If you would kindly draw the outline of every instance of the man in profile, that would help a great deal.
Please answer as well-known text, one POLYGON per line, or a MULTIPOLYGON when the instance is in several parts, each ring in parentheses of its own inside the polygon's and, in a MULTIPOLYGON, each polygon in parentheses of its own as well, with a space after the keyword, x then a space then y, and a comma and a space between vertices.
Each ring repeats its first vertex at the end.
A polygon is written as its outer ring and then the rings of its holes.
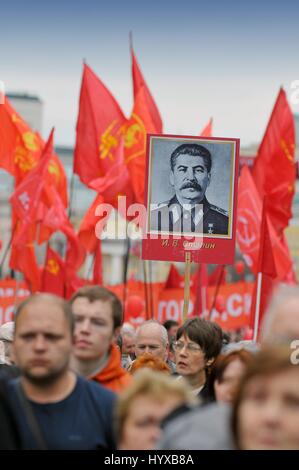
POLYGON ((171 171, 170 172, 170 182, 174 189, 175 194, 171 199, 159 204, 151 204, 151 222, 150 226, 151 230, 185 233, 192 232, 203 233, 212 235, 228 235, 228 212, 221 208, 210 203, 206 197, 206 191, 210 183, 211 179, 212 158, 209 150, 203 146, 195 143, 186 143, 177 147, 171 155, 170 160, 171 171))

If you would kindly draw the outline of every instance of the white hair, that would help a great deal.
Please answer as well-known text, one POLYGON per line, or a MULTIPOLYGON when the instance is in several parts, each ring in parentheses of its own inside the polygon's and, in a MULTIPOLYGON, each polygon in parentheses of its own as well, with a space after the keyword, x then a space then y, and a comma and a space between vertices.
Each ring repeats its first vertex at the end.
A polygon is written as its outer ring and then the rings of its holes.
POLYGON ((13 341, 14 331, 14 322, 10 321, 12 322, 7 322, 1 325, 0 328, 0 340, 8 341, 11 342, 13 341))
POLYGON ((0 363, 3 364, 11 364, 11 361, 9 357, 10 344, 12 343, 14 334, 14 329, 15 327, 14 322, 6 322, 0 326, 0 363))
MULTIPOLYGON (((273 294, 270 301, 265 314, 262 325, 262 339, 263 341, 268 338, 271 334, 271 330, 273 322, 275 318, 280 307, 290 300, 295 299, 299 301, 299 285, 289 285, 281 283, 276 289, 273 294)), ((299 309, 298 311, 298 322, 299 320, 299 309)), ((286 310, 285 315, 288 314, 286 310)))
POLYGON ((161 335, 161 340, 164 347, 165 345, 165 348, 168 344, 168 334, 166 328, 162 325, 156 320, 147 320, 149 321, 145 321, 142 325, 141 324, 137 330, 137 336, 139 335, 141 330, 148 325, 156 325, 159 327, 161 335))
POLYGON ((120 332, 120 336, 123 337, 123 336, 127 336, 135 338, 136 336, 136 331, 134 327, 128 323, 124 323, 121 328, 120 332))

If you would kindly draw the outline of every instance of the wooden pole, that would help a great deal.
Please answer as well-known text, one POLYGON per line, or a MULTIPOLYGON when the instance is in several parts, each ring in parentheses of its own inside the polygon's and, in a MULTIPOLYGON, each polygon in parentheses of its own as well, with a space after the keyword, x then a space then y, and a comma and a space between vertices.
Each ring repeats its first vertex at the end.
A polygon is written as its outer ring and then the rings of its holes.
POLYGON ((183 322, 185 322, 187 318, 188 314, 189 307, 190 291, 190 281, 191 261, 191 253, 189 252, 185 252, 185 265, 184 294, 183 315, 183 322))
POLYGON ((256 298, 255 315, 254 328, 253 337, 253 341, 257 343, 258 331, 260 313, 260 302, 261 298, 262 278, 262 272, 258 272, 257 281, 257 291, 256 298))

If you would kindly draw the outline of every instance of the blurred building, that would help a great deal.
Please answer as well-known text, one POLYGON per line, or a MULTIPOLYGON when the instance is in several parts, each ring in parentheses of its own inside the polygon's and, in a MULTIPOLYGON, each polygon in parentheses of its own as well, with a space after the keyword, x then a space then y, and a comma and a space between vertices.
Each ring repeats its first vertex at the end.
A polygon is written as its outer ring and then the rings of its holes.
POLYGON ((29 125, 31 128, 40 133, 42 133, 43 104, 42 100, 37 96, 24 93, 6 93, 6 96, 9 100, 11 104, 22 117, 29 125))

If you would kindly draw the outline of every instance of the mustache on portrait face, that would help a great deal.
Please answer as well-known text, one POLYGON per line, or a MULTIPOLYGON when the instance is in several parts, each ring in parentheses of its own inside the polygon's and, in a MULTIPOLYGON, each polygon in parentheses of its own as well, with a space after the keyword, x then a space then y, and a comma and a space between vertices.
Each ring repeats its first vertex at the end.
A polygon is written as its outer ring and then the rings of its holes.
POLYGON ((180 188, 181 190, 184 189, 192 188, 198 190, 198 191, 202 191, 202 188, 200 184, 199 184, 195 181, 191 181, 184 183, 180 188))

